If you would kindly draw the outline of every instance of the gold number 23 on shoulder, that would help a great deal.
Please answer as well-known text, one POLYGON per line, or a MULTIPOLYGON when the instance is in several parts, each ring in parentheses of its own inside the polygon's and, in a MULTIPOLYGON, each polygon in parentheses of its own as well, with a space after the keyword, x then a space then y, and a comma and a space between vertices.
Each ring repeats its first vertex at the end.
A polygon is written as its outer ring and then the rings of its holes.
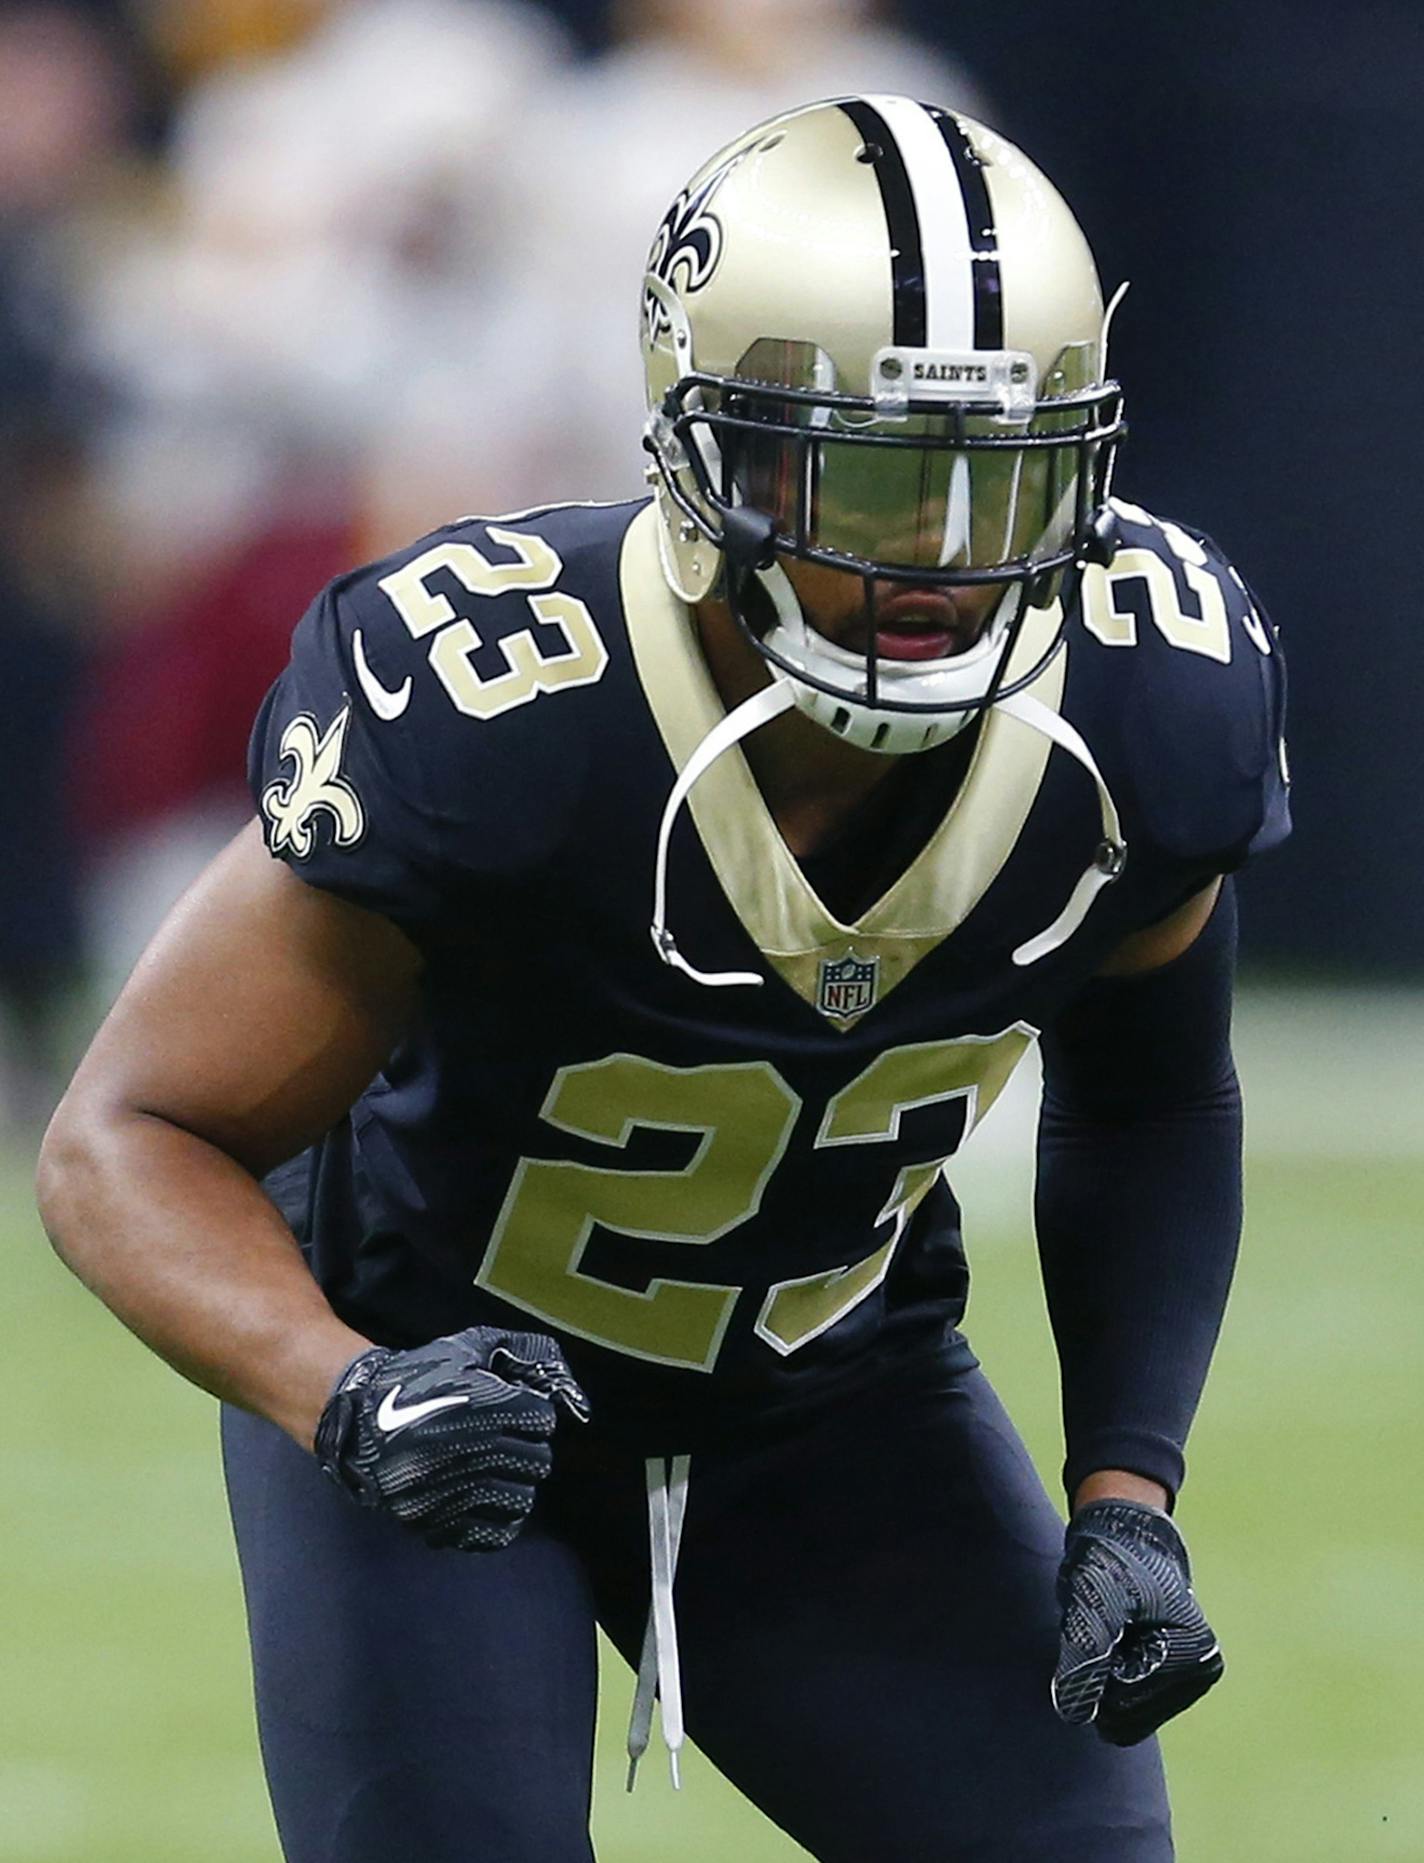
MULTIPOLYGON (((583 1268, 583 1257, 596 1228, 631 1237, 704 1248, 755 1216, 792 1139, 802 1102, 768 1062, 749 1062, 679 1069, 625 1053, 559 1070, 543 1105, 542 1118, 560 1130, 619 1152, 638 1128, 684 1132, 698 1139, 691 1161, 680 1170, 636 1171, 554 1159, 524 1159, 517 1167, 476 1281, 490 1292, 562 1330, 645 1360, 710 1372, 744 1288, 723 1281, 653 1278, 640 1288, 605 1280, 583 1268)), ((1034 1031, 1020 1023, 996 1036, 924 1043, 885 1052, 828 1102, 812 1147, 885 1144, 899 1139, 902 1116, 914 1108, 935 1108, 933 1159, 906 1165, 887 1181, 874 1224, 895 1223, 889 1239, 866 1258, 828 1271, 766 1286, 754 1327, 761 1341, 787 1355, 836 1323, 883 1280, 903 1223, 956 1147, 988 1108, 1033 1039, 1034 1031)))
POLYGON ((413 639, 430 638, 428 661, 457 711, 484 721, 559 688, 595 684, 607 667, 607 652, 586 603, 553 588, 564 567, 558 553, 540 537, 491 525, 485 532, 492 543, 514 552, 514 562, 492 563, 472 542, 441 542, 379 581, 413 639), (501 637, 497 648, 504 670, 480 673, 474 659, 485 643, 469 615, 457 613, 448 595, 430 587, 428 579, 443 569, 473 598, 497 597, 516 590, 525 593, 531 624, 501 637), (556 643, 550 653, 539 643, 556 643))
MULTIPOLYGON (((1225 664, 1232 662, 1232 636, 1224 587, 1209 556, 1195 538, 1175 524, 1154 518, 1140 507, 1115 499, 1112 504, 1125 516, 1160 533, 1199 611, 1194 614, 1182 605, 1172 567, 1156 550, 1138 547, 1119 549, 1110 567, 1090 566, 1082 578, 1081 597, 1084 625, 1105 647, 1130 648, 1138 645, 1138 618, 1135 608, 1119 605, 1119 592, 1133 582, 1146 589, 1149 622, 1171 647, 1225 664)), ((1236 571, 1227 568, 1225 573, 1236 580, 1243 631, 1261 655, 1269 656, 1273 650, 1268 631, 1236 571)))

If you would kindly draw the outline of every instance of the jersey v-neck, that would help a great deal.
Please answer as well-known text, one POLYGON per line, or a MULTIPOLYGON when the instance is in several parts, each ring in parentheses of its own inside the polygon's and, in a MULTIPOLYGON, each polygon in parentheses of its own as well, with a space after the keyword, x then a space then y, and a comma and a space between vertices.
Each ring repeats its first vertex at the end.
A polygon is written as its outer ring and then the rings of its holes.
POLYGON ((925 847, 961 786, 976 750, 979 725, 977 720, 946 744, 896 761, 876 788, 824 835, 814 850, 792 854, 814 893, 840 922, 851 922, 887 893, 925 847))
MULTIPOLYGON (((717 759, 693 788, 688 803, 702 846, 732 909, 769 965, 793 991, 837 1028, 850 1028, 873 1006, 841 1014, 826 1008, 824 969, 854 960, 875 969, 874 1002, 883 1001, 968 915, 1001 871, 1018 841, 1041 786, 1050 748, 1048 738, 996 711, 983 721, 963 780, 933 831, 884 892, 849 919, 838 918, 788 848, 738 746, 717 759)), ((697 640, 693 616, 665 582, 659 557, 656 508, 650 505, 628 526, 620 566, 621 594, 636 668, 649 706, 675 770, 680 770, 725 712, 697 640)), ((1029 671, 1046 650, 1061 621, 1057 607, 1028 611, 1009 670, 1010 679, 1029 671)), ((1066 651, 1059 651, 1029 688, 1043 705, 1059 710, 1066 674, 1066 651)))

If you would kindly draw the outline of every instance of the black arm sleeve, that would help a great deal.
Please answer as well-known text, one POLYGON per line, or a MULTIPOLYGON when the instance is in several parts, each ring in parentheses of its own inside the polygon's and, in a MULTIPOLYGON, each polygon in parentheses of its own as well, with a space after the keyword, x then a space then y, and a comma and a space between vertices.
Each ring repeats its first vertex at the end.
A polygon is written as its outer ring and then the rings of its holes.
POLYGON ((1096 1468, 1119 1467, 1162 1482, 1174 1496, 1183 1481, 1185 1443, 1217 1337, 1235 1262, 1241 1222, 1241 1100, 1230 1048, 1230 1008, 1236 944, 1236 908, 1229 880, 1207 925, 1186 953, 1153 973, 1093 981, 1043 1039, 1044 1077, 1035 1207, 1043 1278, 1061 1366, 1068 1495, 1096 1468))

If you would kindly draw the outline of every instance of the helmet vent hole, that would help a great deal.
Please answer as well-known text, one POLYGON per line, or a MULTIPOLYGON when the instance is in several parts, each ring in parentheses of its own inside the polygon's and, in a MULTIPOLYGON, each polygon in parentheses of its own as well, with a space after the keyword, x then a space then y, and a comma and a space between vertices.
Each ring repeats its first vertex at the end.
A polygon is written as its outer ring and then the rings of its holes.
POLYGON ((831 721, 831 728, 836 734, 843 735, 849 727, 851 722, 851 712, 843 706, 836 708, 831 721))
POLYGON ((876 727, 871 744, 872 749, 879 750, 883 745, 890 731, 890 726, 888 722, 884 722, 876 727))
POLYGON ((783 135, 779 133, 767 138, 758 145, 758 152, 765 153, 772 151, 782 143, 784 139, 783 135))
POLYGON ((855 159, 862 164, 872 164, 883 159, 884 149, 880 144, 873 142, 866 142, 857 150, 855 159))

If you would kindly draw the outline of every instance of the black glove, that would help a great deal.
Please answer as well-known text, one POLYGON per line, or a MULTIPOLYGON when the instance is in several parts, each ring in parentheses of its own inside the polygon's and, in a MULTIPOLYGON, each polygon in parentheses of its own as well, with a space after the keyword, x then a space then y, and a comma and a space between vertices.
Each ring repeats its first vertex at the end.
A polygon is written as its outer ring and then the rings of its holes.
POLYGON ((371 1347, 344 1370, 321 1416, 313 1445, 322 1469, 362 1505, 384 1510, 436 1547, 489 1551, 507 1546, 522 1527, 553 1458, 550 1442, 560 1410, 586 1421, 589 1405, 552 1337, 479 1325, 408 1351, 371 1347))
POLYGON ((1069 1523, 1056 1589, 1062 1613, 1061 1651, 1052 1687, 1053 1704, 1062 1720, 1077 1726, 1093 1721, 1101 1738, 1119 1747, 1136 1744, 1195 1701, 1220 1679, 1225 1667, 1215 1637, 1191 1591, 1188 1556, 1180 1533, 1167 1515, 1153 1506, 1108 1498, 1085 1505, 1069 1523))

